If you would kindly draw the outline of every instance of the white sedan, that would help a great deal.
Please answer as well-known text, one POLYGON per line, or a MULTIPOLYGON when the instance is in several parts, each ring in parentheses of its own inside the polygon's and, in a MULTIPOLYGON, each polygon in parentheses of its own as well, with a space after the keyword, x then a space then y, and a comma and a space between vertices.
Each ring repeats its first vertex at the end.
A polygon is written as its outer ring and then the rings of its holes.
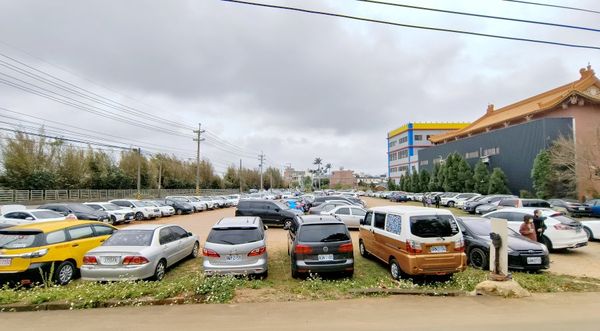
POLYGON ((581 220, 581 223, 588 237, 588 240, 600 240, 600 220, 581 220))
POLYGON ((54 211, 45 209, 23 209, 21 210, 17 210, 11 211, 6 213, 0 217, 0 224, 9 225, 15 225, 26 224, 35 222, 58 221, 66 220, 65 216, 54 211))
MULTIPOLYGON (((558 212, 548 209, 540 209, 542 212, 542 216, 546 218, 544 222, 547 228, 544 234, 544 243, 550 250, 555 249, 577 248, 587 245, 588 241, 587 235, 580 222, 571 219, 558 212)), ((506 219, 510 228, 518 232, 521 224, 525 215, 533 215, 535 208, 503 208, 503 209, 488 213, 482 216, 485 218, 495 218, 506 219)))
POLYGON ((366 210, 357 206, 346 205, 342 206, 338 206, 325 213, 333 215, 341 219, 345 223, 348 228, 359 228, 360 222, 366 215, 366 210))

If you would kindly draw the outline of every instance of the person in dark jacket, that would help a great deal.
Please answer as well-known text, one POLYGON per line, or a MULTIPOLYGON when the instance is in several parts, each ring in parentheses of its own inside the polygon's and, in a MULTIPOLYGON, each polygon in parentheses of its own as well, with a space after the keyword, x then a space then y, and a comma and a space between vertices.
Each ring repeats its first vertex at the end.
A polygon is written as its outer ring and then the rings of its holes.
POLYGON ((423 194, 422 201, 423 207, 426 207, 427 205, 427 197, 424 195, 423 194))
POLYGON ((436 195, 434 199, 435 199, 435 204, 436 208, 440 208, 440 205, 441 199, 440 195, 436 195))
POLYGON ((537 241, 540 243, 544 243, 543 236, 544 233, 547 227, 544 222, 546 218, 542 216, 542 214, 541 210, 537 209, 534 212, 533 221, 536 233, 537 241))

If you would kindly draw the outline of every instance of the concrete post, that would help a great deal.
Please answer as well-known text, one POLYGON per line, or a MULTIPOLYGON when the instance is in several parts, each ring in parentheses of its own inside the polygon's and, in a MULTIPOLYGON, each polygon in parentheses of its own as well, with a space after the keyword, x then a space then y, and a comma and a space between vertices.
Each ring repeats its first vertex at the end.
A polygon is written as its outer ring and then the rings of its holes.
POLYGON ((500 269, 496 270, 496 248, 492 242, 490 249, 490 263, 489 263, 492 274, 508 277, 509 276, 508 269, 508 227, 507 220, 495 218, 491 218, 491 224, 492 232, 499 235, 501 239, 501 244, 499 252, 499 268, 500 269))

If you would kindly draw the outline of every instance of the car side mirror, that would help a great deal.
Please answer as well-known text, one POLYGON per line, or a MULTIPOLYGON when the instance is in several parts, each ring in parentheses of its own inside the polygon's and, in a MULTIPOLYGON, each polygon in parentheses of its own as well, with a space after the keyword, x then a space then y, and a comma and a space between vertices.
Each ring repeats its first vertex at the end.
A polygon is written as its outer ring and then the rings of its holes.
POLYGON ((193 235, 193 233, 191 232, 189 232, 187 233, 188 237, 194 236, 193 235))
POLYGON ((278 212, 281 210, 278 208, 273 209, 276 211, 274 212, 278 212))
POLYGON ((364 217, 360 219, 359 224, 361 225, 365 225, 365 218, 364 217))

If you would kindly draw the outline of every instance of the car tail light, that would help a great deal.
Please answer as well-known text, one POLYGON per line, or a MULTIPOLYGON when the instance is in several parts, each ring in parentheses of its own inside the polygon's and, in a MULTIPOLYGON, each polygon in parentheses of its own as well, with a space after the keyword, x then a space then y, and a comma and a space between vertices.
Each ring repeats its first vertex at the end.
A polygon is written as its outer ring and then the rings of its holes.
POLYGON ((462 238, 456 241, 455 242, 454 251, 457 252, 464 252, 465 248, 465 246, 464 239, 462 238))
POLYGON ((203 256, 210 257, 220 257, 220 255, 216 252, 213 250, 205 248, 203 248, 203 256))
POLYGON ((562 224, 555 224, 554 227, 556 230, 571 230, 574 229, 570 226, 562 224))
POLYGON ((149 260, 146 258, 142 256, 125 256, 123 260, 123 265, 140 265, 144 264, 149 263, 149 260))
POLYGON ((263 255, 266 251, 267 250, 265 246, 262 247, 254 249, 248 253, 248 256, 258 256, 263 255))
POLYGON ((83 259, 83 264, 86 265, 94 265, 98 264, 97 258, 94 256, 84 256, 83 259))
POLYGON ((353 244, 351 243, 346 243, 339 246, 338 251, 340 253, 348 253, 353 251, 353 244))
POLYGON ((421 243, 413 240, 407 240, 406 243, 406 248, 407 252, 411 254, 422 253, 422 248, 421 243))
POLYGON ((294 252, 297 254, 304 254, 302 255, 310 254, 312 253, 312 249, 310 246, 304 245, 296 245, 295 250, 294 252))

